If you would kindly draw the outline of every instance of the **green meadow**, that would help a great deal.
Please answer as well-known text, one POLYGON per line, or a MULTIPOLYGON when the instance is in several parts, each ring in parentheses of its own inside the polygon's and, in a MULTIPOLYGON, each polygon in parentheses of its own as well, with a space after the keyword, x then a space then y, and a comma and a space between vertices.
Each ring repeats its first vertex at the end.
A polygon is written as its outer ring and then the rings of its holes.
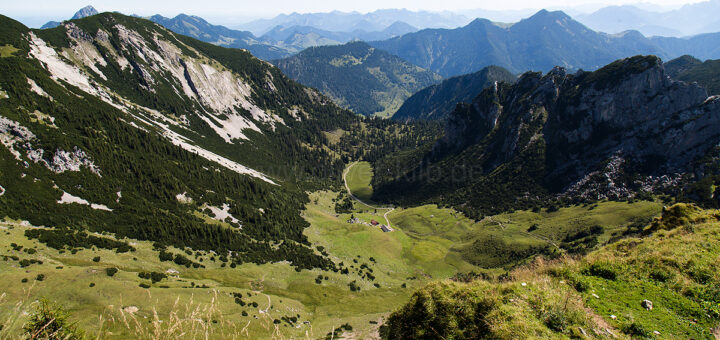
MULTIPOLYGON (((623 203, 603 202, 591 206, 563 208, 553 212, 518 211, 474 221, 453 210, 430 205, 395 209, 387 215, 396 231, 386 233, 368 223, 373 220, 384 223, 383 215, 388 209, 376 209, 360 204, 349 214, 335 214, 333 199, 339 195, 336 191, 312 192, 303 217, 312 225, 304 232, 318 252, 325 250, 336 263, 342 262, 349 269, 348 273, 314 270, 297 271, 287 263, 240 265, 234 268, 221 262, 215 253, 170 248, 173 253, 188 253, 188 258, 207 267, 194 269, 159 260, 158 253, 149 242, 128 240, 137 251, 121 253, 103 249, 57 250, 24 236, 24 231, 35 227, 8 220, 0 224, 0 270, 3 279, 0 283, 0 338, 16 338, 38 299, 45 298, 62 306, 71 314, 72 320, 91 337, 110 338, 191 338, 207 336, 217 338, 322 338, 345 322, 353 326, 344 336, 356 338, 375 338, 384 319, 407 302, 414 291, 434 281, 473 271, 498 275, 521 261, 512 259, 517 249, 552 247, 578 230, 598 226, 603 230, 597 237, 601 244, 625 230, 639 218, 649 218, 660 213, 660 205, 652 202, 623 203), (142 272, 167 273, 168 277, 154 283, 138 276, 142 272), (23 259, 43 262, 21 267, 23 259), (118 268, 114 276, 107 276, 106 268, 118 268), (347 223, 352 216, 362 223, 347 223), (372 278, 365 275, 371 269, 372 278)), ((356 196, 366 198, 372 194, 370 183, 373 169, 366 163, 357 163, 347 174, 348 185, 356 196)), ((97 236, 115 238, 110 234, 97 236)))

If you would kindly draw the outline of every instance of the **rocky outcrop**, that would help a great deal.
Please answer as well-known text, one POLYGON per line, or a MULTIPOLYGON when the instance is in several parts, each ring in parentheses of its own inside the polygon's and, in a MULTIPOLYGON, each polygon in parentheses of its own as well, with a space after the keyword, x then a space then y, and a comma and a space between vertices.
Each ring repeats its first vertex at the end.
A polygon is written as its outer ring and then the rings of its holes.
POLYGON ((434 158, 441 158, 452 152, 460 152, 470 146, 480 144, 484 153, 480 160, 486 173, 492 171, 535 143, 542 142, 545 156, 544 183, 553 191, 575 190, 580 193, 606 197, 604 190, 585 190, 597 175, 604 178, 605 188, 615 190, 620 197, 628 196, 629 189, 613 179, 623 178, 626 170, 654 177, 654 181, 641 180, 633 186, 648 188, 665 185, 676 180, 679 173, 689 171, 692 162, 720 142, 720 97, 708 97, 706 90, 697 85, 672 80, 665 74, 662 62, 655 56, 639 56, 617 61, 597 71, 568 74, 561 68, 557 68, 545 75, 530 73, 523 75, 515 86, 505 85, 487 89, 469 105, 459 105, 449 118, 445 136, 434 148, 434 158), (660 177, 668 180, 657 182, 660 177))

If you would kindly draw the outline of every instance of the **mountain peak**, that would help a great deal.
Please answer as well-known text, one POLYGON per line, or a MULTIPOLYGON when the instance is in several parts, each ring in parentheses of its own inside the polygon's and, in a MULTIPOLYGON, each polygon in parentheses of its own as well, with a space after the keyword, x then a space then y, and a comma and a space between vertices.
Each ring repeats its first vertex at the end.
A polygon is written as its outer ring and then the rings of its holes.
POLYGON ((99 13, 93 6, 89 5, 85 7, 84 7, 74 14, 74 16, 70 19, 79 19, 87 17, 94 15, 99 14, 99 13))
POLYGON ((532 16, 522 21, 537 21, 558 20, 562 20, 571 19, 565 12, 561 11, 549 11, 545 9, 542 9, 532 16))

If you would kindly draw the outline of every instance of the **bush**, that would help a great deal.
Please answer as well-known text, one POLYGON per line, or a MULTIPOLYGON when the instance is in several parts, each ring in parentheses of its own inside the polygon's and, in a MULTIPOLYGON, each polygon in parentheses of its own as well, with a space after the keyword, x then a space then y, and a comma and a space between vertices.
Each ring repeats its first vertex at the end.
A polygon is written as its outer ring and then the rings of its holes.
POLYGON ((101 258, 98 256, 95 257, 91 260, 94 262, 100 262, 101 258))
POLYGON ((652 270, 649 276, 652 279, 659 282, 666 282, 670 280, 673 276, 674 275, 670 272, 662 268, 657 268, 653 270, 652 270))
POLYGON ((139 287, 147 289, 151 287, 151 285, 146 283, 141 283, 140 282, 139 287))
POLYGON ((109 268, 106 268, 106 272, 107 276, 111 277, 115 275, 118 271, 118 269, 113 267, 109 268))
POLYGON ((68 340, 83 339, 82 331, 78 330, 74 323, 68 322, 69 314, 59 306, 51 304, 47 300, 43 298, 35 309, 28 322, 23 328, 30 339, 64 339, 68 340))
POLYGON ((622 332, 635 338, 648 338, 652 335, 650 331, 640 324, 636 322, 622 326, 622 332))
POLYGON ((35 279, 37 281, 44 281, 45 277, 45 275, 43 274, 38 274, 35 279))
POLYGON ((583 269, 582 274, 592 276, 603 278, 609 280, 616 280, 617 276, 617 271, 611 263, 604 261, 599 261, 589 265, 589 266, 583 269))

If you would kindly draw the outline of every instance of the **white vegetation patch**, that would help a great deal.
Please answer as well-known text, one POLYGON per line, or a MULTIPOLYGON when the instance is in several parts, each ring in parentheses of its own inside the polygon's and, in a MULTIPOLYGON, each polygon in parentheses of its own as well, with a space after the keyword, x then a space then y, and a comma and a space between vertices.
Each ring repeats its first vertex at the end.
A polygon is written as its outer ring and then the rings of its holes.
POLYGON ((229 213, 230 208, 228 204, 223 204, 223 205, 222 209, 212 206, 207 205, 206 208, 207 208, 212 211, 212 212, 214 216, 210 216, 217 220, 224 222, 228 219, 233 223, 240 225, 240 221, 229 213))
POLYGON ((90 203, 86 200, 63 191, 63 195, 56 203, 63 204, 72 204, 74 203, 83 205, 87 205, 96 210, 113 211, 105 205, 100 204, 90 203))
POLYGON ((177 201, 183 204, 189 204, 193 202, 193 200, 191 197, 187 196, 187 192, 183 192, 182 194, 177 194, 176 197, 177 201))
POLYGON ((33 80, 29 78, 27 78, 28 83, 31 87, 31 91, 37 94, 50 99, 51 101, 55 100, 45 91, 33 80))
POLYGON ((6 190, 1 186, 0 187, 0 196, 3 196, 5 194, 6 190))
POLYGON ((120 203, 120 199, 122 198, 122 193, 123 192, 119 191, 116 193, 117 195, 116 203, 120 203))

